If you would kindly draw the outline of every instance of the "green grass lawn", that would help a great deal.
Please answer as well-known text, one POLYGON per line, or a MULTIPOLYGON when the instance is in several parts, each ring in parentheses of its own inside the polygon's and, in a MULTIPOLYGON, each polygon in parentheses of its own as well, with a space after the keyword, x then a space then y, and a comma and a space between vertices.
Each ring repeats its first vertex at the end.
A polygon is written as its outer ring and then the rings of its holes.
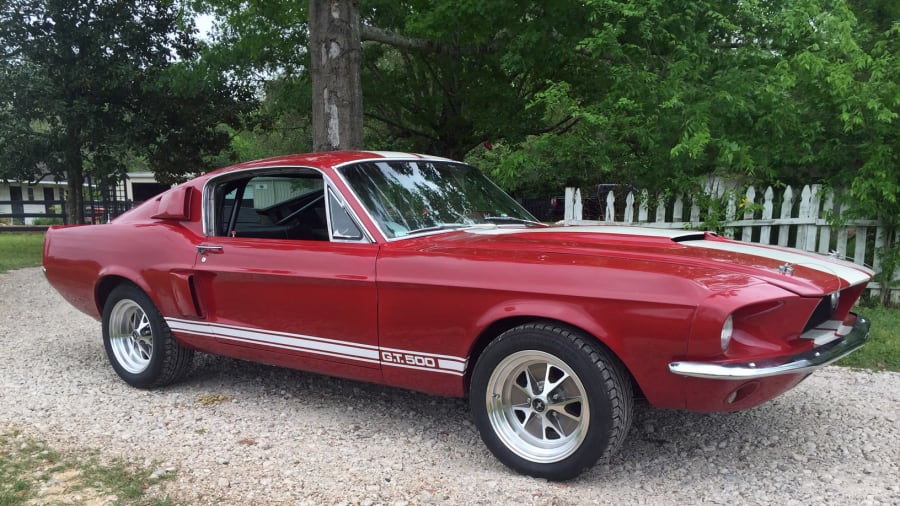
MULTIPOLYGON (((900 308, 862 307, 856 311, 873 321, 870 342, 862 349, 840 361, 838 365, 879 370, 900 371, 900 308)), ((18 268, 40 266, 44 233, 0 233, 0 272, 18 268)))
POLYGON ((152 469, 138 466, 132 463, 119 460, 108 463, 101 463, 92 452, 78 452, 74 454, 62 454, 53 450, 42 442, 22 435, 15 430, 3 429, 0 433, 0 506, 24 506, 36 504, 126 504, 138 506, 170 506, 174 503, 166 497, 159 497, 160 491, 148 492, 149 486, 174 477, 172 473, 154 473, 152 469))
POLYGON ((44 234, 40 232, 36 233, 13 233, 5 232, 0 234, 0 272, 4 272, 8 270, 27 267, 35 267, 41 265, 41 259, 44 234))
POLYGON ((860 350, 839 361, 836 365, 877 370, 887 370, 900 372, 900 308, 868 307, 858 307, 855 311, 871 320, 872 324, 869 342, 860 350))

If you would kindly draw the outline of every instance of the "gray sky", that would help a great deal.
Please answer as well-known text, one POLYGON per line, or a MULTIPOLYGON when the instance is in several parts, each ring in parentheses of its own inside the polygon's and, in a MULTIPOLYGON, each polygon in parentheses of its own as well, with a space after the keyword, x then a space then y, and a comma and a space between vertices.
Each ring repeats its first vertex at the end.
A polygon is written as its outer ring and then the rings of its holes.
POLYGON ((208 40, 213 26, 214 17, 206 14, 197 15, 195 19, 196 26, 198 30, 198 35, 200 39, 208 40))

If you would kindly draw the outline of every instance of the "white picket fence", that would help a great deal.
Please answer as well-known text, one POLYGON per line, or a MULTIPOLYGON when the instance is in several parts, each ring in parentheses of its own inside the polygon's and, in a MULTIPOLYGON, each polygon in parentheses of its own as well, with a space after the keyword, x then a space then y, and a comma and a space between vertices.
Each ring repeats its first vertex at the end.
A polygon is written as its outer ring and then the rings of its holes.
MULTIPOLYGON (((847 208, 846 204, 838 205, 832 192, 826 191, 818 184, 806 185, 797 193, 789 186, 777 191, 770 187, 760 194, 752 185, 740 193, 730 190, 720 180, 710 180, 706 185, 706 193, 724 201, 724 235, 743 241, 783 246, 827 254, 837 254, 855 263, 873 268, 876 272, 880 270, 881 260, 877 252, 885 245, 886 229, 876 220, 849 220, 840 227, 831 226, 827 218, 831 215, 840 216, 847 208)), ((704 229, 703 215, 713 213, 712 209, 703 209, 689 198, 682 195, 668 201, 662 197, 651 198, 645 193, 608 191, 584 199, 578 188, 566 188, 563 222, 568 225, 589 224, 608 224, 663 228, 690 229, 704 229), (592 214, 599 216, 597 220, 582 219, 586 206, 595 206, 592 214)), ((894 300, 900 299, 900 289, 893 287, 891 295, 894 300)), ((880 290, 879 283, 873 282, 868 287, 876 293, 880 290)), ((900 280, 900 271, 894 278, 900 280)))

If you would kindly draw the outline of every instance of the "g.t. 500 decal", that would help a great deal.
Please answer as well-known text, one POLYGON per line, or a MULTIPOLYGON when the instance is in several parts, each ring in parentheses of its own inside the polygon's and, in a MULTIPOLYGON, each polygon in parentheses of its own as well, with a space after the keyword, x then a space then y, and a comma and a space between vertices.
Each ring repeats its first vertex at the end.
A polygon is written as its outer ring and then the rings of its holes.
POLYGON ((431 368, 436 368, 437 364, 434 358, 417 355, 390 352, 382 350, 381 355, 382 362, 410 365, 431 368))
POLYGON ((242 343, 271 347, 388 366, 414 369, 463 376, 466 366, 466 358, 375 346, 290 333, 245 327, 170 318, 165 319, 172 331, 242 343))
POLYGON ((466 366, 466 359, 462 358, 442 355, 421 353, 389 348, 379 348, 381 351, 381 364, 388 366, 392 366, 424 370, 432 370, 436 372, 442 372, 450 374, 461 375, 464 373, 466 366))

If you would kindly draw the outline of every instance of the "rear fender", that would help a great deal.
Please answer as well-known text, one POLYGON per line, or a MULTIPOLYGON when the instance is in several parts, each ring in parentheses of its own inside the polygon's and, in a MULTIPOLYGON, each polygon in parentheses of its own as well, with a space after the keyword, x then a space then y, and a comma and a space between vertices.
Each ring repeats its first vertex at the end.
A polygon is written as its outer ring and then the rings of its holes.
POLYGON ((102 269, 98 276, 94 289, 95 302, 99 313, 101 315, 107 299, 112 290, 117 286, 127 283, 135 285, 151 298, 154 304, 159 308, 160 304, 157 298, 147 282, 139 273, 120 266, 116 266, 102 269))

